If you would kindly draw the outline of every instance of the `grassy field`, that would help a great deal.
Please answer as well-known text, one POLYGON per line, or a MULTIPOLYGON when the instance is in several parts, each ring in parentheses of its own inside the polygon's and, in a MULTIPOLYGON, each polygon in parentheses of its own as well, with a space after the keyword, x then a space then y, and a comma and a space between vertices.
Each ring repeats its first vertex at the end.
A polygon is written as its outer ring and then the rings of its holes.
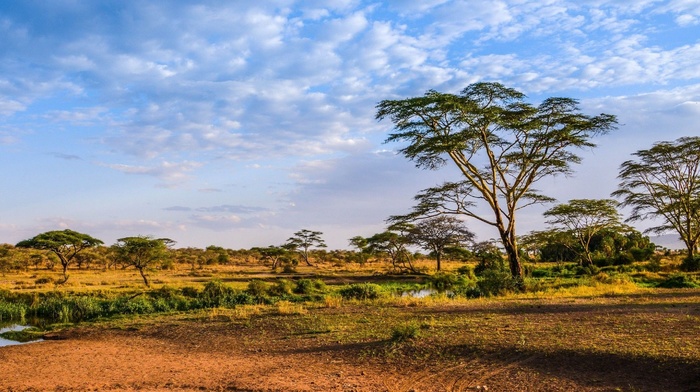
MULTIPOLYGON (((700 288, 668 289, 653 287, 678 275, 673 261, 665 261, 656 273, 631 266, 601 271, 594 275, 576 276, 555 265, 538 265, 540 278, 527 278, 527 292, 471 298, 456 294, 457 286, 421 299, 401 294, 444 282, 433 275, 387 275, 383 264, 300 267, 292 274, 274 273, 265 265, 248 264, 149 271, 153 287, 147 290, 135 270, 71 270, 68 283, 57 285, 61 273, 43 270, 8 273, 0 278, 1 291, 39 303, 41 298, 71 299, 57 306, 77 306, 84 316, 95 307, 95 316, 72 319, 68 316, 36 333, 50 338, 63 337, 68 343, 31 347, 32 355, 71 355, 75 345, 121 345, 133 341, 159 364, 160 371, 178 366, 160 346, 150 349, 151 339, 172 349, 173 356, 193 356, 212 369, 189 374, 190 384, 169 384, 176 390, 220 389, 237 390, 450 391, 487 390, 680 391, 700 390, 700 288), (151 300, 163 300, 163 293, 189 304, 186 309, 152 307, 147 311, 100 313, 116 303, 133 310, 151 300), (303 295, 296 294, 301 280, 324 283, 303 295), (347 293, 376 293, 365 300, 347 293), (233 381, 223 376, 222 369, 239 376, 233 381), (74 298, 99 298, 99 302, 80 302, 74 298), (312 365, 321 367, 317 373, 303 370, 312 365), (255 373, 267 382, 256 386, 255 373), (295 379, 294 389, 284 381, 295 379), (270 371, 282 363, 281 371, 270 371), (237 303, 229 298, 246 298, 237 303)), ((133 380, 129 383, 96 388, 119 390, 162 385, 161 373, 146 373, 137 378, 124 373, 113 376, 133 380)), ((51 388, 30 378, 16 378, 15 390, 51 388)), ((95 375, 79 375, 61 387, 82 390, 95 375)), ((450 284, 474 287, 475 277, 464 277, 450 284)), ((446 263, 447 276, 454 276, 463 263, 446 263)), ((35 365, 62 371, 62 365, 39 361, 35 365)), ((433 264, 427 259, 418 266, 429 272, 433 264)), ((696 282, 694 275, 682 275, 686 282, 696 282)), ((106 347, 90 347, 96 354, 106 347)))

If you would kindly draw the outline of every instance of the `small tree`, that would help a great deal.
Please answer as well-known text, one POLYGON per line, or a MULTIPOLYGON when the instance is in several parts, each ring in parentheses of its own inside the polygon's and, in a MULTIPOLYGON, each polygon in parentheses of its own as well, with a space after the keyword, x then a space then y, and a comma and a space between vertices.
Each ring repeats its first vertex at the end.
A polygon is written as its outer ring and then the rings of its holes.
POLYGON ((700 244, 700 137, 685 137, 672 142, 658 142, 651 149, 637 151, 634 155, 640 159, 636 161, 630 160, 622 163, 618 177, 621 181, 613 196, 622 198, 622 206, 632 206, 632 212, 627 221, 636 221, 650 218, 659 220, 663 223, 645 230, 652 233, 676 232, 686 245, 688 258, 692 260, 700 244))
POLYGON ((437 271, 441 271, 441 260, 446 248, 450 246, 462 247, 472 242, 475 236, 474 233, 465 227, 462 221, 452 216, 443 215, 423 220, 416 223, 414 227, 409 230, 408 237, 409 241, 433 252, 436 258, 436 267, 437 271))
POLYGON ((259 261, 263 262, 268 260, 271 261, 271 267, 273 271, 278 267, 280 263, 285 261, 285 260, 289 261, 289 257, 290 251, 283 247, 271 245, 265 248, 259 247, 251 248, 260 255, 259 261))
POLYGON ((23 248, 30 248, 43 250, 47 250, 55 254, 59 259, 63 269, 63 279, 60 283, 65 283, 68 278, 67 271, 68 267, 74 260, 75 256, 85 249, 92 248, 104 243, 100 240, 92 237, 72 230, 67 229, 62 231, 51 231, 40 234, 30 239, 19 242, 16 246, 23 248))
POLYGON ((166 238, 155 239, 149 236, 137 236, 135 237, 127 237, 118 239, 116 244, 113 247, 117 259, 126 266, 132 266, 138 270, 146 286, 150 288, 150 284, 146 275, 145 270, 157 262, 162 261, 167 255, 167 249, 175 242, 166 238))
POLYGON ((312 248, 325 248, 326 246, 325 241, 321 238, 322 232, 318 231, 314 231, 303 229, 301 231, 295 232, 293 236, 289 238, 283 247, 291 251, 297 252, 305 263, 310 266, 312 266, 310 259, 310 252, 312 248))
POLYGON ((393 271, 406 272, 417 272, 414 267, 411 260, 411 255, 406 246, 411 243, 406 232, 413 226, 404 224, 390 226, 385 232, 375 234, 367 239, 367 251, 371 253, 377 253, 389 255, 392 265, 393 271))
POLYGON ((617 209, 618 204, 615 200, 605 199, 574 199, 566 203, 560 204, 546 211, 543 216, 550 218, 546 222, 560 230, 568 231, 575 237, 583 252, 582 259, 586 265, 593 265, 590 246, 592 240, 595 235, 605 229, 614 230, 622 228, 621 217, 617 209))
POLYGON ((353 237, 349 239, 349 244, 357 249, 357 256, 358 254, 360 264, 364 264, 367 260, 366 261, 366 256, 368 251, 367 246, 368 248, 368 240, 363 237, 358 235, 353 237))

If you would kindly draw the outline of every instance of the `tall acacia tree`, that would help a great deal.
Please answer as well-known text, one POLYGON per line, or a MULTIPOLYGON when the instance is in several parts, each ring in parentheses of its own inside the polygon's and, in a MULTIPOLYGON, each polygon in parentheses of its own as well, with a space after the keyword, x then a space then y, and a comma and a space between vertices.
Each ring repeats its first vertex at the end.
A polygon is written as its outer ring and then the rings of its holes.
POLYGON ((30 248, 43 250, 47 250, 55 254, 60 260, 63 270, 63 281, 60 283, 65 283, 68 279, 67 268, 74 260, 76 255, 86 249, 101 245, 103 242, 86 234, 81 233, 68 229, 60 231, 51 231, 39 234, 32 238, 19 242, 16 246, 22 248, 30 248))
POLYGON ((554 200, 533 189, 533 185, 543 178, 571 172, 571 164, 580 162, 580 157, 571 151, 576 148, 595 147, 590 138, 615 129, 616 117, 608 114, 589 116, 580 113, 576 100, 568 98, 548 98, 536 107, 526 102, 524 93, 497 83, 476 83, 465 88, 459 95, 428 91, 424 96, 399 100, 383 100, 377 106, 377 119, 391 118, 396 130, 388 136, 387 142, 408 142, 399 152, 422 168, 435 170, 451 161, 459 170, 464 179, 429 190, 412 214, 430 214, 451 213, 462 214, 492 226, 497 230, 507 256, 512 276, 521 280, 523 272, 519 256, 516 234, 516 212, 525 206, 554 200), (475 201, 484 202, 492 212, 490 218, 474 211, 475 201))
POLYGON ((155 263, 161 261, 167 257, 168 248, 176 242, 167 238, 160 238, 156 239, 149 236, 136 236, 134 237, 126 237, 118 239, 116 244, 113 247, 118 261, 128 266, 132 266, 138 270, 146 286, 150 288, 150 283, 144 271, 155 263))
POLYGON ((662 223, 645 231, 658 234, 675 231, 686 246, 689 259, 694 257, 700 245, 700 137, 682 137, 673 142, 661 142, 654 144, 652 148, 634 153, 638 160, 628 160, 621 165, 618 177, 621 181, 618 188, 612 195, 622 198, 622 206, 632 206, 632 212, 628 220, 635 221, 646 219, 659 219, 662 223))
POLYGON ((282 247, 291 251, 297 252, 308 266, 312 266, 310 259, 310 251, 314 248, 323 248, 327 247, 324 240, 321 237, 323 233, 319 231, 315 231, 303 229, 293 234, 282 247))
POLYGON ((543 215, 548 218, 547 223, 556 227, 560 230, 562 229, 569 232, 577 241, 583 251, 584 257, 584 264, 591 265, 593 264, 591 252, 591 242, 594 236, 603 230, 608 229, 617 230, 626 228, 622 223, 622 218, 617 208, 619 203, 614 200, 608 199, 574 199, 566 203, 560 204, 546 211, 543 215))

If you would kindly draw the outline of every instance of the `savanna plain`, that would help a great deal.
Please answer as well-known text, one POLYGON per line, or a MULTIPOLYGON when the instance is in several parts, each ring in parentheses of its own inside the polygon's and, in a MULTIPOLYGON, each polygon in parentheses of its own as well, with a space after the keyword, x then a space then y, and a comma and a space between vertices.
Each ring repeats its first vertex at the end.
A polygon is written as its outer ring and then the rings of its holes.
POLYGON ((700 391, 700 291, 696 274, 677 274, 679 259, 666 255, 647 268, 647 263, 611 266, 594 274, 577 274, 575 265, 544 263, 526 265, 525 289, 494 288, 473 276, 474 265, 463 261, 444 261, 441 273, 435 273, 433 259, 416 260, 415 273, 394 274, 389 265, 381 261, 349 262, 317 259, 313 266, 301 265, 272 270, 268 261, 247 257, 232 257, 225 263, 176 263, 147 271, 151 287, 146 287, 137 271, 108 265, 72 267, 65 282, 60 271, 39 266, 4 271, 0 279, 0 313, 4 324, 32 325, 29 329, 1 334, 5 338, 38 342, 0 347, 0 391, 200 391, 700 391))

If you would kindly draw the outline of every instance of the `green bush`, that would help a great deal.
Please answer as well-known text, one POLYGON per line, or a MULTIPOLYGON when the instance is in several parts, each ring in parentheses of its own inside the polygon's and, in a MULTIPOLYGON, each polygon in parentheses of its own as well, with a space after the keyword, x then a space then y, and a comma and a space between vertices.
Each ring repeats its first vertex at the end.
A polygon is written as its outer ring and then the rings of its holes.
POLYGON ((268 287, 267 283, 256 279, 249 282, 247 287, 246 292, 254 296, 261 297, 265 296, 267 293, 268 287))
POLYGON ((652 248, 643 248, 633 247, 629 249, 629 251, 634 260, 639 262, 640 261, 645 261, 649 259, 654 253, 654 249, 652 248))
POLYGON ((614 261, 614 265, 628 265, 632 264, 635 260, 631 254, 626 252, 622 252, 624 253, 621 253, 616 257, 614 261))
POLYGON ((601 269, 594 265, 590 265, 588 266, 578 266, 575 270, 575 275, 577 276, 592 275, 590 276, 595 275, 599 273, 601 269))
POLYGON ((380 285, 369 283, 363 283, 359 284, 352 284, 346 287, 339 290, 339 294, 345 299, 360 299, 358 300, 376 299, 380 298, 382 294, 382 289, 380 285))
POLYGON ((391 340, 395 342, 400 342, 415 339, 420 336, 420 328, 418 324, 414 322, 410 322, 393 327, 392 330, 391 340))
POLYGON ((155 310, 151 302, 148 297, 144 296, 138 296, 134 298, 127 298, 126 301, 120 302, 120 306, 118 309, 118 313, 123 314, 145 314, 154 313, 155 310))
POLYGON ((655 255, 644 265, 644 269, 651 272, 657 272, 661 271, 662 266, 661 265, 661 259, 660 257, 655 255))
POLYGON ((680 273, 669 276, 665 281, 658 284, 657 287, 664 288, 700 288, 700 284, 696 282, 689 276, 685 274, 680 273))
POLYGON ((538 268, 531 271, 531 277, 536 278, 552 277, 552 272, 550 269, 544 268, 538 268))
POLYGON ((460 277, 454 274, 446 273, 438 273, 428 277, 427 282, 430 287, 440 292, 446 291, 458 286, 463 279, 460 279, 460 277))
POLYGON ((613 260, 603 255, 595 255, 592 260, 594 265, 600 268, 611 266, 614 264, 613 260))
POLYGON ((7 302, 3 300, 0 300, 0 321, 8 321, 12 320, 17 321, 22 321, 27 313, 28 307, 26 304, 14 302, 7 302))
POLYGON ((460 267, 456 270, 457 275, 458 274, 467 277, 468 279, 472 279, 475 278, 474 270, 471 266, 467 265, 465 265, 460 267))
POLYGON ((482 274, 480 280, 476 283, 482 295, 486 296, 499 295, 511 292, 516 291, 518 287, 516 280, 512 276, 510 272, 494 270, 495 269, 487 269, 482 274))
POLYGON ((200 298, 204 305, 208 307, 212 307, 225 306, 228 302, 229 298, 234 290, 219 280, 212 280, 207 283, 201 293, 200 298))
POLYGON ((313 280, 309 279, 301 279, 296 282, 296 285, 293 291, 294 293, 303 295, 307 295, 325 292, 327 289, 325 284, 322 280, 318 279, 313 280))
POLYGON ((292 294, 295 287, 294 283, 286 279, 280 279, 271 287, 267 290, 270 295, 283 297, 284 296, 288 296, 292 294))
POLYGON ((695 256, 693 257, 686 257, 682 262, 679 268, 683 271, 689 272, 700 271, 700 256, 695 256))

